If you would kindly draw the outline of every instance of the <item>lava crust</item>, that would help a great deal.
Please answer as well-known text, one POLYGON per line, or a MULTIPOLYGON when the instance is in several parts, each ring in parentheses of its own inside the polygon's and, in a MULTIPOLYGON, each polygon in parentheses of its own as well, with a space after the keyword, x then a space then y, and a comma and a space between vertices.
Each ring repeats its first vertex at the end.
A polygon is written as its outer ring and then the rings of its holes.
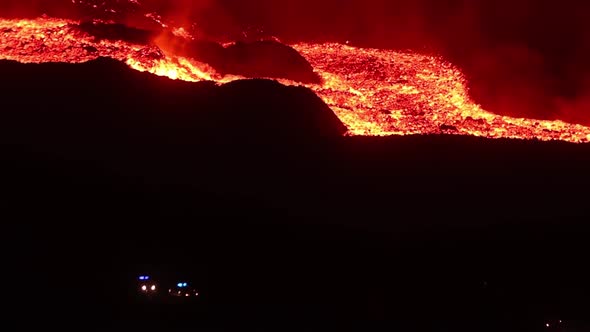
POLYGON ((76 26, 82 31, 94 37, 99 41, 103 39, 114 41, 123 41, 135 44, 143 45, 147 45, 151 43, 153 39, 157 36, 157 32, 154 32, 146 30, 129 27, 123 24, 106 23, 95 21, 85 21, 76 26))
POLYGON ((156 40, 156 44, 169 54, 193 59, 211 66, 215 71, 223 75, 231 75, 249 78, 269 78, 284 79, 296 82, 311 84, 321 84, 321 79, 312 66, 298 51, 291 47, 272 40, 267 40, 248 42, 240 42, 232 43, 224 47, 220 44, 212 41, 198 40, 188 40, 184 38, 177 37, 170 33, 165 33, 156 40))

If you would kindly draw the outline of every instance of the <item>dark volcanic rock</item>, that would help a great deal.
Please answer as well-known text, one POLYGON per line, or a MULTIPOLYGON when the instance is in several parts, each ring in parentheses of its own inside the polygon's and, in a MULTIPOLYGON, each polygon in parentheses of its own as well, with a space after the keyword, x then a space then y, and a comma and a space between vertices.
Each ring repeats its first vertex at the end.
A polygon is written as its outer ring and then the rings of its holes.
POLYGON ((180 44, 176 50, 175 54, 186 56, 208 64, 220 72, 223 72, 224 65, 226 61, 226 50, 221 44, 214 42, 202 40, 204 41, 195 41, 185 44, 180 44))
POLYGON ((225 71, 229 73, 242 75, 248 77, 261 77, 284 78, 306 83, 317 83, 321 80, 314 72, 310 63, 294 49, 286 45, 273 41, 259 41, 250 43, 239 42, 232 45, 227 48, 227 59, 225 71))
POLYGON ((441 131, 458 131, 458 129, 457 127, 452 125, 443 124, 439 127, 441 131))
MULTIPOLYGON (((556 304, 543 288, 550 284, 587 286, 590 275, 582 263, 590 249, 586 190, 590 187, 590 145, 487 139, 461 136, 339 137, 343 127, 309 89, 285 87, 265 80, 240 81, 225 85, 176 81, 134 71, 119 62, 102 59, 83 64, 21 64, 0 60, 0 97, 0 208, 3 224, 3 265, 9 285, 37 285, 32 287, 9 287, 2 292, 9 310, 22 311, 19 325, 34 316, 45 326, 80 326, 72 317, 108 328, 127 321, 132 331, 143 321, 151 332, 153 315, 162 318, 162 329, 169 330, 175 316, 188 318, 178 331, 193 329, 204 321, 191 307, 182 310, 176 305, 153 306, 156 302, 144 302, 145 314, 134 315, 129 282, 136 276, 129 264, 156 263, 160 271, 173 271, 175 266, 199 276, 209 272, 203 298, 213 331, 231 315, 239 328, 257 326, 273 317, 271 332, 286 322, 314 322, 319 316, 325 324, 363 322, 369 295, 384 294, 383 303, 377 296, 376 309, 402 316, 410 330, 424 317, 436 317, 460 317, 441 328, 454 331, 468 317, 521 317, 524 306, 521 300, 505 311, 508 293, 541 295, 519 297, 545 302, 552 311, 556 304), (474 302, 476 287, 490 276, 490 289, 506 290, 495 303, 503 312, 490 311, 488 295, 474 302), (563 268, 547 269, 547 259, 558 260, 569 272, 563 277, 563 268), (516 280, 511 288, 495 288, 498 282, 516 280)), ((505 324, 491 330, 485 320, 481 328, 469 326, 464 331, 506 331, 505 324)), ((573 296, 585 305, 587 290, 573 296)), ((391 330, 401 326, 392 320, 391 330)), ((427 327, 413 330, 432 331, 427 327)))
POLYGON ((8 61, 0 62, 3 74, 0 85, 10 97, 4 99, 5 109, 4 115, 12 114, 26 121, 20 125, 43 126, 42 130, 48 130, 44 124, 55 122, 64 129, 61 134, 81 126, 80 121, 89 126, 106 126, 116 130, 138 133, 153 136, 152 129, 163 134, 180 135, 196 137, 217 137, 231 141, 237 138, 258 141, 302 142, 327 137, 340 137, 347 129, 331 110, 311 91, 305 88, 287 87, 273 81, 261 80, 245 80, 219 86, 212 82, 192 83, 172 80, 145 73, 138 72, 115 60, 102 58, 83 64, 50 64, 26 65, 8 61), (16 98, 8 92, 26 88, 36 92, 35 98, 16 98), (48 117, 42 121, 27 122, 26 118, 39 118, 48 117), (51 109, 51 112, 39 112, 44 109, 51 109))
POLYGON ((223 75, 238 75, 250 78, 282 78, 304 83, 320 83, 321 79, 314 71, 310 63, 292 47, 273 41, 238 42, 226 47, 216 42, 203 40, 188 40, 160 31, 153 31, 134 28, 121 24, 115 24, 92 21, 86 21, 75 27, 97 39, 118 40, 136 44, 147 45, 156 42, 160 48, 173 55, 188 57, 207 64, 223 75))
POLYGON ((152 172, 151 178, 172 177, 179 183, 207 184, 217 192, 225 190, 272 200, 278 197, 277 206, 290 206, 300 215, 314 215, 317 209, 325 214, 342 213, 331 220, 347 217, 353 222, 371 220, 389 226, 391 220, 376 218, 381 214, 391 214, 394 209, 399 221, 437 223, 453 217, 456 223, 470 222, 484 210, 489 222, 505 218, 527 218, 536 210, 544 216, 558 216, 565 210, 581 213, 574 205, 576 197, 586 201, 585 195, 564 195, 589 186, 590 146, 551 142, 547 143, 515 140, 489 140, 475 137, 439 136, 387 137, 342 137, 345 127, 309 89, 283 86, 275 82, 263 80, 238 81, 221 86, 211 82, 193 83, 171 80, 135 71, 114 60, 101 59, 82 64, 21 64, 9 61, 0 61, 2 101, 0 116, 0 141, 7 146, 26 146, 26 151, 42 151, 47 155, 95 161, 99 166, 108 162, 119 172, 149 179, 144 173, 152 172), (413 209, 418 199, 428 209, 413 209), (532 203, 524 205, 523 196, 532 203))
POLYGON ((274 81, 258 79, 237 81, 220 86, 219 110, 213 114, 223 123, 223 127, 230 128, 234 131, 245 131, 254 130, 260 133, 267 133, 275 138, 293 135, 311 137, 340 137, 346 132, 346 128, 328 106, 310 90, 303 87, 290 87, 284 86, 274 81))
POLYGON ((168 52, 173 54, 192 58, 210 65, 217 71, 224 75, 230 74, 243 76, 249 78, 282 78, 304 83, 320 83, 321 79, 315 72, 310 63, 292 47, 273 41, 238 42, 229 46, 225 47, 215 42, 202 40, 190 41, 168 34, 161 37, 159 45, 168 52))
POLYGON ((86 21, 78 25, 77 28, 84 32, 85 32, 98 39, 102 39, 120 41, 124 41, 135 44, 146 45, 152 42, 153 38, 157 35, 157 32, 133 28, 122 24, 101 23, 101 22, 86 21))

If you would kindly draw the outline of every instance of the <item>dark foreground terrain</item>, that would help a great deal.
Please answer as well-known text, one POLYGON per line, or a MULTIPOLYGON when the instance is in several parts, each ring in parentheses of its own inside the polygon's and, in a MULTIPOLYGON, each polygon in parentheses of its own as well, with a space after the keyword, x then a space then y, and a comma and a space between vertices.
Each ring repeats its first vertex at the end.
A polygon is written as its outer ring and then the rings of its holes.
POLYGON ((55 64, 35 65, 0 62, 0 144, 0 208, 2 220, 2 270, 6 316, 19 321, 22 327, 31 325, 101 331, 230 330, 279 330, 528 331, 545 330, 546 320, 563 319, 569 326, 582 325, 590 313, 587 263, 590 145, 436 136, 374 138, 341 136, 345 128, 327 106, 310 91, 258 80, 237 82, 220 87, 213 84, 177 82, 129 70, 124 65, 103 59, 80 65, 55 64), (188 305, 143 300, 135 294, 134 282, 138 273, 180 274, 200 283, 203 298, 188 305))

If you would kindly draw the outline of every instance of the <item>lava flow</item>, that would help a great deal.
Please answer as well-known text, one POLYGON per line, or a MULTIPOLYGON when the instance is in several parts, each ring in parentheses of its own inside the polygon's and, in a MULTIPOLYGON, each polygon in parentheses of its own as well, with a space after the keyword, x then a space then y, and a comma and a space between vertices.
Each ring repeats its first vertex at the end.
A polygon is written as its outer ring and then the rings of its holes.
MULTIPOLYGON (((290 45, 307 59, 322 78, 324 84, 306 84, 328 105, 347 126, 351 135, 459 134, 496 138, 506 138, 552 140, 560 140, 572 142, 590 142, 590 127, 558 121, 534 120, 495 115, 484 110, 470 99, 463 74, 454 66, 437 57, 386 50, 358 48, 339 44, 329 43, 325 44, 302 44, 290 45)), ((74 63, 87 61, 100 57, 109 57, 125 62, 132 68, 175 79, 190 81, 213 80, 220 84, 242 78, 235 76, 222 76, 206 65, 191 59, 164 54, 156 45, 137 45, 122 41, 98 40, 76 28, 80 22, 50 18, 39 18, 34 20, 0 20, 0 59, 9 59, 25 63, 64 62, 74 63)), ((300 84, 280 79, 282 84, 293 85, 300 84)))

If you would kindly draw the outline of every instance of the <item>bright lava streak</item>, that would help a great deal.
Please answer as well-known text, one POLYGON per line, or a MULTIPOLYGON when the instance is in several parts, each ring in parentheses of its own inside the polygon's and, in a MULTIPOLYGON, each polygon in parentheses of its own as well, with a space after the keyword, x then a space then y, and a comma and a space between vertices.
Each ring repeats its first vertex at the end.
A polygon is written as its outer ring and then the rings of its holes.
MULTIPOLYGON (((348 127, 350 135, 368 135, 453 134, 479 136, 490 138, 505 138, 549 140, 561 140, 571 142, 590 142, 590 127, 558 121, 537 120, 502 116, 485 111, 469 97, 464 76, 456 67, 440 58, 412 53, 354 47, 332 43, 321 44, 302 44, 290 45, 308 60, 323 80, 324 84, 307 84, 336 114, 348 127)), ((89 61, 101 56, 116 59, 127 63, 131 68, 178 80, 193 81, 213 80, 220 84, 243 78, 236 76, 221 76, 208 66, 190 59, 166 55, 155 45, 148 46, 136 45, 121 41, 97 40, 76 28, 79 22, 49 18, 40 18, 33 20, 0 20, 0 59, 8 59, 26 63, 62 62, 75 63, 89 61)), ((287 80, 278 80, 285 85, 300 85, 287 80)))

